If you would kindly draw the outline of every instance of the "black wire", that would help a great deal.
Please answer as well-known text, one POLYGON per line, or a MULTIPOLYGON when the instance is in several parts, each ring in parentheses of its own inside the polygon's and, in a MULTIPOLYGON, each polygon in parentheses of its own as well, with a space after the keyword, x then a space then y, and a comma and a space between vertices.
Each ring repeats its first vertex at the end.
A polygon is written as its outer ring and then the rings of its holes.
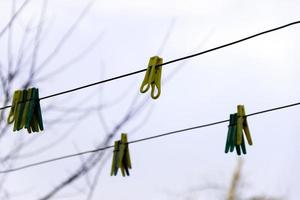
MULTIPOLYGON (((85 154, 94 153, 101 151, 103 151, 115 147, 113 146, 106 146, 108 147, 104 147, 92 150, 82 152, 74 154, 71 154, 46 160, 18 167, 6 170, 0 171, 0 174, 10 173, 13 172, 36 166, 41 165, 52 162, 69 158, 85 154)), ((131 144, 145 141, 150 140, 175 134, 192 130, 197 129, 203 128, 220 124, 227 122, 229 122, 228 118, 227 120, 223 120, 206 124, 192 127, 173 131, 144 138, 131 141, 128 142, 128 144, 131 144)), ((247 117, 266 113, 288 108, 300 105, 300 102, 292 104, 291 104, 279 107, 277 107, 257 112, 246 115, 247 117)))
MULTIPOLYGON (((183 57, 166 62, 156 66, 162 66, 184 60, 214 51, 223 48, 242 42, 253 38, 258 36, 285 28, 290 26, 295 25, 300 23, 300 21, 297 21, 281 26, 265 31, 246 37, 239 40, 222 45, 214 48, 197 53, 183 57)), ((86 88, 101 84, 130 76, 133 75, 146 71, 148 69, 143 69, 137 71, 125 74, 115 77, 96 82, 79 87, 78 87, 68 90, 56 93, 43 97, 39 99, 42 100, 46 99, 65 94, 69 93, 86 88)), ((3 110, 11 107, 11 104, 7 106, 1 107, 0 110, 3 110)))

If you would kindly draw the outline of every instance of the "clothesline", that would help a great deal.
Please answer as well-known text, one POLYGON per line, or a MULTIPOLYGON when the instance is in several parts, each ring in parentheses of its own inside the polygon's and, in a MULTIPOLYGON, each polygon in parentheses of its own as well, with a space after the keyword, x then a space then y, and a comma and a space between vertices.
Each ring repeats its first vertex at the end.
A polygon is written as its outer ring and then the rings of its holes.
MULTIPOLYGON (((162 66, 169 65, 169 64, 192 58, 195 57, 211 52, 230 46, 237 44, 256 37, 288 27, 299 24, 300 22, 300 21, 295 21, 278 27, 261 32, 232 42, 212 48, 204 51, 189 55, 179 58, 165 62, 161 64, 157 65, 157 67, 162 66)), ((121 75, 107 79, 96 82, 81 86, 71 89, 63 91, 46 96, 39 98, 39 100, 43 100, 54 97, 70 93, 87 88, 97 85, 98 85, 113 81, 137 74, 140 73, 144 72, 148 69, 142 69, 140 70, 121 75)), ((11 106, 13 105, 6 105, 8 106, 0 107, 0 110, 2 110, 13 107, 11 106)))
MULTIPOLYGON (((110 145, 110 146, 103 147, 91 150, 85 151, 78 153, 61 156, 29 164, 18 167, 0 171, 0 174, 2 174, 14 172, 18 171, 37 166, 43 165, 48 163, 66 159, 86 154, 94 153, 106 150, 114 147, 114 145, 110 145)), ((223 120, 209 123, 186 128, 172 131, 143 138, 135 140, 129 141, 128 144, 132 144, 141 142, 155 139, 172 135, 197 129, 218 125, 224 123, 229 122, 229 119, 228 119, 223 120)), ((248 117, 262 114, 279 110, 286 109, 292 107, 299 106, 300 102, 296 102, 298 103, 289 104, 282 106, 272 108, 256 112, 246 115, 246 117, 248 117)))

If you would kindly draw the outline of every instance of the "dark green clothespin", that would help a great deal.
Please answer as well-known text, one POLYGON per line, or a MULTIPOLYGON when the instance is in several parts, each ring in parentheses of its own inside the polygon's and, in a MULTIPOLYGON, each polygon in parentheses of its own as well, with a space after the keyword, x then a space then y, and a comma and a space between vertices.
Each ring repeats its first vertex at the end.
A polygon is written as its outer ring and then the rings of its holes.
POLYGON ((116 176, 118 172, 118 170, 119 168, 121 172, 123 177, 131 175, 129 173, 129 169, 132 169, 130 156, 127 138, 127 134, 123 133, 122 132, 121 139, 122 140, 115 141, 114 148, 112 163, 111 174, 111 176, 116 176))
POLYGON ((149 61, 147 70, 143 81, 140 88, 140 92, 143 93, 147 92, 151 85, 151 97, 154 99, 156 99, 160 96, 161 92, 161 79, 162 69, 163 59, 158 56, 152 56, 149 61), (155 96, 155 88, 157 88, 157 92, 155 96))
POLYGON ((225 153, 232 152, 234 151, 236 138, 236 118, 237 120, 236 114, 230 114, 230 118, 229 123, 227 137, 225 148, 225 153))
POLYGON ((37 88, 31 88, 30 90, 29 88, 30 97, 28 98, 27 99, 28 104, 26 104, 27 108, 27 112, 25 117, 24 115, 25 121, 25 127, 28 131, 28 133, 34 132, 38 132, 44 130, 42 116, 39 99, 39 93, 37 88))

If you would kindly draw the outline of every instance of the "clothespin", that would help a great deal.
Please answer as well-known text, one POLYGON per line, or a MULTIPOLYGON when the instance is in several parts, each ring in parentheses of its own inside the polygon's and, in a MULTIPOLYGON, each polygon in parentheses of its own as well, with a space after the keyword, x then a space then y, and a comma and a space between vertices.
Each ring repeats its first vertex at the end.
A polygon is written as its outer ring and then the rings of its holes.
POLYGON ((120 141, 115 141, 114 146, 113 157, 112 161, 111 176, 114 176, 112 175, 116 176, 118 172, 118 160, 120 145, 120 141))
MULTIPOLYGON (((13 131, 18 131, 22 129, 23 128, 22 123, 22 118, 24 110, 25 103, 27 96, 27 91, 25 90, 19 90, 15 92, 16 96, 16 99, 14 111, 14 115, 13 119, 14 123, 13 131)), ((8 120, 9 122, 9 119, 8 120)))
POLYGON ((225 148, 225 153, 232 152, 235 148, 238 155, 241 155, 241 153, 245 154, 247 153, 246 149, 244 136, 243 133, 243 129, 244 131, 249 145, 252 145, 252 141, 251 137, 250 132, 246 118, 244 106, 239 104, 237 108, 238 112, 230 115, 229 125, 226 143, 225 148))
POLYGON ((13 97, 12 104, 7 120, 7 123, 10 124, 14 122, 17 117, 16 112, 17 114, 17 108, 21 93, 21 90, 16 90, 14 93, 13 97))
POLYGON ((25 127, 28 131, 28 133, 34 132, 38 132, 44 130, 42 116, 39 100, 39 93, 37 88, 32 88, 30 89, 29 90, 30 96, 28 96, 26 103, 26 114, 25 112, 23 118, 25 121, 25 127))
POLYGON ((243 129, 245 134, 249 145, 251 145, 253 144, 252 139, 250 134, 250 130, 248 124, 246 116, 245 111, 244 105, 238 105, 237 108, 237 144, 241 144, 242 143, 243 135, 243 129))
POLYGON ((113 155, 111 172, 111 176, 116 176, 118 172, 118 170, 119 168, 123 176, 129 176, 129 169, 131 169, 132 168, 131 163, 130 155, 129 151, 127 138, 127 134, 123 133, 122 132, 121 139, 122 140, 115 141, 114 146, 114 150, 113 155))
POLYGON ((22 129, 22 128, 26 128, 28 131, 28 133, 41 131, 44 130, 41 110, 39 100, 39 93, 37 88, 31 88, 27 90, 16 90, 13 96, 13 101, 12 105, 7 121, 9 124, 14 122, 14 126, 13 131, 18 131, 22 129))
POLYGON ((236 136, 236 127, 237 129, 236 124, 237 118, 236 114, 230 114, 230 118, 229 122, 227 138, 225 148, 225 153, 232 152, 233 152, 235 146, 236 136))
POLYGON ((157 99, 160 96, 161 92, 161 81, 162 67, 163 59, 158 56, 152 56, 149 61, 147 70, 143 81, 140 88, 140 92, 143 93, 147 92, 149 89, 151 84, 151 96, 153 99, 157 99), (155 93, 155 87, 157 88, 157 92, 155 96, 155 93), (156 65, 161 65, 159 66, 156 65))

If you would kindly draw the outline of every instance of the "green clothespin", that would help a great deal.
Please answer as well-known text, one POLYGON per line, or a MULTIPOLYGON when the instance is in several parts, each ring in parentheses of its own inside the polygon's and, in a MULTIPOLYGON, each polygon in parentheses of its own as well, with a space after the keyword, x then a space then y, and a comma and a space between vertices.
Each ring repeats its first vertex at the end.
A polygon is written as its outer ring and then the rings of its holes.
POLYGON ((27 90, 27 96, 26 100, 23 114, 22 123, 23 126, 28 129, 28 128, 26 124, 27 123, 28 115, 30 107, 31 100, 32 98, 33 88, 31 88, 27 90))
POLYGON ((122 140, 115 141, 114 145, 114 149, 112 163, 111 172, 111 176, 116 176, 118 172, 118 170, 119 168, 121 172, 123 177, 127 175, 128 176, 130 175, 128 170, 132 168, 131 163, 130 155, 129 151, 127 138, 127 134, 123 133, 122 132, 121 139, 122 140))
POLYGON ((162 67, 163 59, 158 56, 152 56, 149 61, 147 70, 143 81, 140 88, 140 92, 143 93, 147 92, 149 89, 151 84, 151 96, 153 99, 157 99, 160 96, 161 92, 161 81, 162 67), (157 89, 157 93, 155 96, 155 86, 157 89), (161 66, 156 66, 159 65, 161 66))
POLYGON ((229 122, 227 138, 225 148, 225 153, 232 152, 234 149, 236 142, 235 143, 236 139, 236 118, 237 120, 236 114, 230 114, 230 118, 229 122))
POLYGON ((26 106, 25 110, 28 111, 24 114, 25 124, 25 128, 27 129, 28 133, 34 132, 38 132, 44 130, 42 116, 39 100, 39 93, 37 88, 32 88, 27 90, 30 95, 27 99, 26 106))
MULTIPOLYGON (((26 119, 25 126, 25 128, 30 129, 28 128, 32 128, 31 124, 34 122, 32 122, 34 111, 35 113, 35 103, 36 105, 35 97, 36 95, 35 88, 31 88, 30 90, 29 88, 31 94, 29 98, 28 99, 28 103, 29 101, 28 105, 25 119, 26 119)), ((33 131, 35 132, 34 129, 33 131)))
POLYGON ((243 129, 245 134, 249 145, 251 145, 253 144, 251 136, 250 131, 247 120, 246 116, 245 111, 244 105, 238 105, 237 108, 237 144, 242 144, 243 136, 243 129))
POLYGON ((244 143, 243 143, 240 145, 238 145, 236 141, 237 141, 237 115, 235 112, 234 114, 230 114, 230 118, 229 122, 227 138, 225 148, 225 153, 232 152, 233 152, 235 148, 238 155, 241 155, 241 149, 244 154, 246 154, 246 149, 244 143))
POLYGON ((43 121, 41 108, 40 103, 39 95, 39 91, 36 87, 36 97, 35 95, 36 101, 36 111, 35 113, 38 125, 39 126, 39 130, 43 131, 44 130, 43 121))

